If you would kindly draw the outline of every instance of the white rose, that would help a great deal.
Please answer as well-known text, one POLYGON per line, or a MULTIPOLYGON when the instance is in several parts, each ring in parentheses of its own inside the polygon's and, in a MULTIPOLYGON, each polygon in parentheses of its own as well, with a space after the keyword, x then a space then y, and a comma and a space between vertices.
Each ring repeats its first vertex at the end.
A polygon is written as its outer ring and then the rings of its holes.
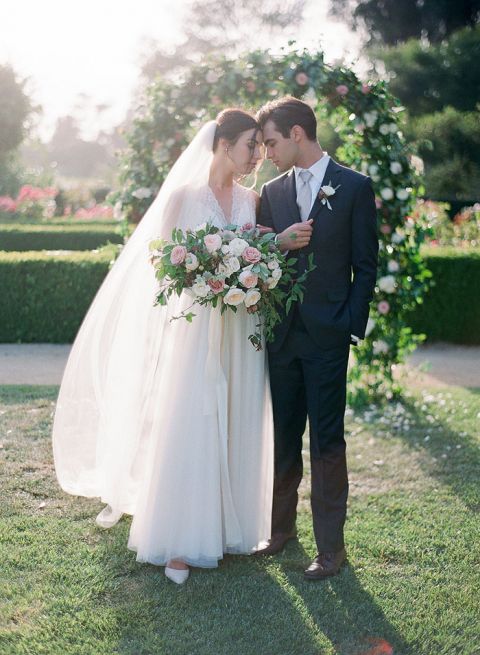
POLYGON ((141 187, 132 192, 132 196, 138 199, 144 199, 149 198, 152 194, 152 193, 151 189, 145 187, 141 187))
POLYGON ((396 123, 392 122, 389 125, 389 130, 391 133, 395 133, 397 130, 398 129, 396 123))
POLYGON ((392 189, 387 187, 385 187, 380 192, 382 199, 387 201, 393 199, 394 195, 394 193, 392 189))
POLYGON ((210 84, 214 84, 219 80, 219 76, 215 71, 209 70, 206 75, 206 81, 210 84))
POLYGON ((122 205, 121 201, 117 201, 114 206, 113 211, 113 215, 114 219, 119 221, 123 219, 122 205))
POLYGON ((386 293, 393 293, 395 290, 395 279, 393 275, 388 275, 380 278, 378 282, 379 289, 386 293))
POLYGON ((231 287, 225 296, 223 300, 225 304, 236 306, 240 305, 243 302, 246 295, 244 291, 235 287, 231 287))
POLYGON ((335 193, 335 189, 329 185, 325 185, 321 187, 321 189, 327 197, 333 196, 335 193))
POLYGON ((277 281, 281 278, 282 274, 282 272, 280 268, 277 268, 273 270, 271 274, 272 278, 277 281))
POLYGON ((228 255, 230 252, 230 248, 228 244, 223 244, 221 248, 221 252, 225 255, 228 255))
POLYGON ((229 245, 231 253, 236 256, 240 256, 249 245, 248 242, 243 239, 237 237, 231 240, 229 245))
POLYGON ((374 164, 372 164, 368 166, 368 173, 371 175, 376 175, 378 172, 378 165, 374 164))
POLYGON ((399 244, 403 242, 405 238, 405 236, 397 231, 396 229, 391 238, 392 242, 396 244, 399 244))
POLYGON ((219 276, 220 275, 227 277, 230 275, 230 271, 228 267, 228 266, 223 263, 220 263, 217 267, 216 272, 219 276))
POLYGON ((224 259, 224 264, 228 267, 229 273, 230 274, 237 272, 240 268, 240 262, 238 258, 234 256, 228 256, 230 257, 224 259))
POLYGON ((376 324, 376 322, 374 319, 370 318, 368 318, 368 319, 365 331, 365 335, 366 337, 370 335, 370 334, 373 330, 376 324))
POLYGON ((363 116, 363 118, 368 128, 369 127, 373 127, 378 117, 378 112, 376 111, 373 111, 369 112, 365 112, 363 116))
POLYGON ((382 135, 386 135, 390 133, 390 128, 389 124, 383 123, 382 123, 379 128, 379 130, 382 135))
POLYGON ((185 266, 188 271, 192 271, 196 269, 197 268, 199 264, 198 259, 195 254, 191 253, 187 253, 187 255, 185 259, 185 266))
POLYGON ((258 289, 254 288, 253 289, 249 289, 246 294, 244 300, 246 307, 250 307, 257 304, 261 297, 261 295, 258 289))
POLYGON ((269 289, 273 289, 277 286, 278 282, 279 281, 273 278, 274 277, 269 277, 268 279, 267 277, 266 283, 269 289))
POLYGON ((397 199, 403 201, 408 199, 409 195, 408 191, 405 189, 399 189, 396 194, 397 199))
POLYGON ((388 352, 389 348, 388 344, 384 341, 383 340, 373 341, 373 353, 375 354, 386 353, 388 352))
POLYGON ((198 276, 196 280, 192 286, 192 290, 196 297, 206 297, 210 291, 210 287, 206 283, 204 279, 198 276))
POLYGON ((267 265, 270 270, 273 270, 279 267, 279 262, 277 261, 279 260, 273 259, 267 263, 269 264, 267 265))
POLYGON ((387 265, 388 269, 389 272, 394 273, 398 272, 400 267, 397 261, 395 260, 390 260, 387 265))
POLYGON ((402 172, 402 166, 399 162, 395 161, 390 163, 390 170, 392 174, 398 174, 402 172))

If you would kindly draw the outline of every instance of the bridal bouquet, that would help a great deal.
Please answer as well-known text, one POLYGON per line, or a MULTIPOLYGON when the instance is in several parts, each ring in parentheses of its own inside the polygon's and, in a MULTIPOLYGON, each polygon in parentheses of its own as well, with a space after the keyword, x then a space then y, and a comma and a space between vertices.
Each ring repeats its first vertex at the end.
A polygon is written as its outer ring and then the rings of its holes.
POLYGON ((248 224, 242 226, 230 225, 220 229, 206 222, 193 230, 173 229, 171 241, 156 239, 150 242, 150 260, 154 267, 156 277, 159 282, 159 290, 154 305, 166 305, 169 297, 185 292, 193 299, 192 305, 171 320, 183 318, 191 322, 195 314, 189 310, 196 305, 219 307, 222 313, 229 309, 236 312, 241 305, 245 306, 248 312, 258 314, 259 320, 254 334, 248 337, 257 350, 261 349, 262 331, 267 341, 273 340, 273 328, 282 319, 278 309, 284 306, 288 314, 293 302, 303 299, 303 284, 309 271, 313 269, 313 255, 309 256, 307 270, 298 278, 295 267, 296 259, 282 254, 274 242, 275 233, 261 234, 255 226, 248 224))

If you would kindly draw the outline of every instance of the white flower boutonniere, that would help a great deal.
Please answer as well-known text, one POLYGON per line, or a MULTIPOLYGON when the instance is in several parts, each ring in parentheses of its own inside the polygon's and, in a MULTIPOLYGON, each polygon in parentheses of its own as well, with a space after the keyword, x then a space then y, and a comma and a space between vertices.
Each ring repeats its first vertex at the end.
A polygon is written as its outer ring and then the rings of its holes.
POLYGON ((337 190, 341 185, 336 186, 338 187, 333 187, 331 182, 327 185, 322 186, 318 195, 319 198, 324 206, 326 204, 329 210, 332 210, 329 200, 330 197, 334 196, 337 190))

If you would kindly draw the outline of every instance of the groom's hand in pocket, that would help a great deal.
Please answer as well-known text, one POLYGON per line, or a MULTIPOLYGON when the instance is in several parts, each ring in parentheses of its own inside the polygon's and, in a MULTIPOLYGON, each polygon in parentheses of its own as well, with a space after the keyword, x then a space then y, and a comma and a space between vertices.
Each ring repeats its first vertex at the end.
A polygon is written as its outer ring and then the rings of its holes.
POLYGON ((306 221, 292 224, 282 232, 278 234, 277 241, 278 246, 281 251, 298 250, 308 245, 310 241, 313 229, 313 218, 306 221))

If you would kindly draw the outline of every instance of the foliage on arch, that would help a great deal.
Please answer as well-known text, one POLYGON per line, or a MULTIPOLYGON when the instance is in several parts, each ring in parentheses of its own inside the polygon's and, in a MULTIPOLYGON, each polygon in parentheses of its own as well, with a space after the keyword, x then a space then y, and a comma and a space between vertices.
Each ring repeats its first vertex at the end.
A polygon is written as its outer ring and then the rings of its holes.
POLYGON ((270 99, 290 94, 309 102, 321 119, 330 121, 343 141, 335 156, 342 162, 372 177, 377 198, 380 251, 378 279, 368 327, 368 337, 356 351, 356 364, 350 372, 351 400, 361 401, 383 397, 390 399, 401 392, 401 387, 393 378, 393 370, 424 336, 412 334, 407 322, 408 313, 420 302, 430 283, 430 273, 422 262, 419 251, 426 227, 410 215, 420 182, 412 164, 413 158, 401 131, 401 107, 382 80, 365 84, 348 68, 326 66, 322 52, 296 51, 292 49, 278 56, 265 51, 255 51, 237 59, 211 58, 190 69, 183 79, 175 84, 160 80, 149 87, 143 104, 128 136, 129 148, 124 157, 122 173, 122 188, 117 197, 118 207, 128 219, 135 221, 145 212, 172 164, 203 122, 214 117, 224 106, 240 106, 256 109, 270 99))

